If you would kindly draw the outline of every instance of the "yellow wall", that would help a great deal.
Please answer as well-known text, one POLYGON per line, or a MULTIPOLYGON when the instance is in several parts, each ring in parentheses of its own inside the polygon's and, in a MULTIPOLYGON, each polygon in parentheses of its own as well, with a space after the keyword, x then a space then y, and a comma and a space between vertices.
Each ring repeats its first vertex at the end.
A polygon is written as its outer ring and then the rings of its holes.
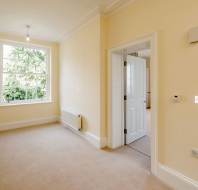
POLYGON ((76 113, 82 114, 83 118, 83 129, 92 133, 97 136, 100 136, 100 105, 101 107, 100 100, 101 96, 100 95, 101 91, 100 86, 100 27, 100 17, 98 16, 89 21, 87 24, 83 26, 70 36, 68 39, 61 43, 60 48, 60 102, 61 110, 71 110, 76 113))
MULTIPOLYGON (((7 106, 0 106, 0 125, 8 123, 24 121, 37 119, 57 116, 59 115, 58 94, 59 90, 58 79, 58 70, 59 72, 58 65, 58 44, 54 43, 41 41, 37 40, 31 40, 31 43, 46 46, 51 48, 52 54, 52 84, 52 103, 35 104, 31 105, 27 105, 7 106)), ((0 34, 0 40, 7 40, 19 42, 25 42, 24 38, 11 36, 10 35, 0 34)))
POLYGON ((138 0, 128 6, 123 8, 111 15, 107 17, 107 45, 108 49, 114 47, 118 46, 123 43, 127 43, 137 38, 156 31, 158 33, 159 83, 159 156, 160 162, 198 181, 198 159, 191 157, 191 149, 194 147, 198 148, 198 105, 194 105, 194 96, 198 94, 198 44, 189 45, 187 41, 187 33, 190 28, 198 25, 198 14, 197 10, 198 4, 198 0, 138 0), (170 97, 175 94, 178 94, 184 96, 184 101, 179 104, 172 104, 170 101, 170 97))

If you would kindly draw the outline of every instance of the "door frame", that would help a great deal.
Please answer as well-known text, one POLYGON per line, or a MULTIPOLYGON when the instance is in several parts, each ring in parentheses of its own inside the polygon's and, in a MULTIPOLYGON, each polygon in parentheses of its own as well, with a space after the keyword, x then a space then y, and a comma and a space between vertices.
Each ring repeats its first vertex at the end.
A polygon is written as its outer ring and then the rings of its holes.
MULTIPOLYGON (((109 49, 108 54, 108 105, 107 103, 108 109, 108 123, 107 121, 108 129, 108 147, 114 149, 120 147, 124 145, 124 88, 124 78, 125 77, 121 77, 123 81, 121 81, 120 85, 120 89, 119 98, 119 105, 117 106, 121 107, 120 113, 120 117, 118 118, 113 117, 112 112, 112 107, 116 107, 112 101, 115 95, 116 94, 112 94, 112 65, 113 64, 112 59, 113 54, 124 49, 140 44, 147 42, 150 42, 151 49, 150 70, 150 76, 151 98, 151 172, 155 175, 157 175, 158 155, 158 67, 157 44, 157 33, 154 33, 147 35, 134 40, 133 41, 119 46, 114 48, 109 49), (112 125, 114 121, 119 121, 120 125, 112 125)), ((123 72, 124 65, 121 69, 120 74, 124 76, 124 70, 123 72)))

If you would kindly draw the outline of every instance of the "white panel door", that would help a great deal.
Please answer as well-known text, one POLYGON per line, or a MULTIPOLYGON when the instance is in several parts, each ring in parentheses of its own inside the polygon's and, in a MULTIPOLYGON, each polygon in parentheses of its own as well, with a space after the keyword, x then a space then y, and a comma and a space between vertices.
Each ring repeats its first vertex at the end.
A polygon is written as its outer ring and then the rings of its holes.
POLYGON ((126 93, 127 97, 126 104, 126 127, 127 131, 126 138, 126 144, 128 144, 146 135, 147 131, 146 124, 146 60, 138 57, 131 56, 127 56, 127 61, 126 82, 126 93))

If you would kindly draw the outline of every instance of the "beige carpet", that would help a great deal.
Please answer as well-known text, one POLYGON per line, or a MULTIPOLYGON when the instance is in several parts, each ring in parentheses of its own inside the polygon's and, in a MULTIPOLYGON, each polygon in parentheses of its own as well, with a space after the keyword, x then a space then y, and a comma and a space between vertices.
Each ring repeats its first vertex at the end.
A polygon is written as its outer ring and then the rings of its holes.
POLYGON ((115 151, 102 150, 98 150, 83 139, 57 124, 49 125, 16 130, 0 133, 0 190, 121 190, 167 190, 169 189, 149 173, 149 159, 142 156, 128 147, 124 147, 115 151))
POLYGON ((134 149, 135 150, 140 152, 141 153, 142 153, 147 156, 150 157, 151 153, 150 146, 150 140, 149 136, 145 136, 129 144, 128 146, 134 149))

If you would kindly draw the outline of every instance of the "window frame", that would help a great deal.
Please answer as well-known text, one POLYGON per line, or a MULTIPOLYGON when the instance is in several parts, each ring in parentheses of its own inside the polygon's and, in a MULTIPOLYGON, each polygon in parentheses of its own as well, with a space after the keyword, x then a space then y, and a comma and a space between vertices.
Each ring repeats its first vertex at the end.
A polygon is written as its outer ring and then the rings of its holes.
POLYGON ((51 66, 51 49, 49 46, 45 46, 29 43, 19 42, 3 40, 0 40, 0 107, 3 106, 11 106, 35 104, 50 103, 52 102, 52 91, 51 93, 52 87, 52 82, 51 77, 52 79, 51 66), (47 75, 46 94, 46 98, 44 99, 38 99, 22 100, 11 102, 3 102, 2 97, 3 99, 3 45, 8 45, 16 47, 22 47, 35 49, 40 50, 42 50, 46 52, 46 71, 47 75))

